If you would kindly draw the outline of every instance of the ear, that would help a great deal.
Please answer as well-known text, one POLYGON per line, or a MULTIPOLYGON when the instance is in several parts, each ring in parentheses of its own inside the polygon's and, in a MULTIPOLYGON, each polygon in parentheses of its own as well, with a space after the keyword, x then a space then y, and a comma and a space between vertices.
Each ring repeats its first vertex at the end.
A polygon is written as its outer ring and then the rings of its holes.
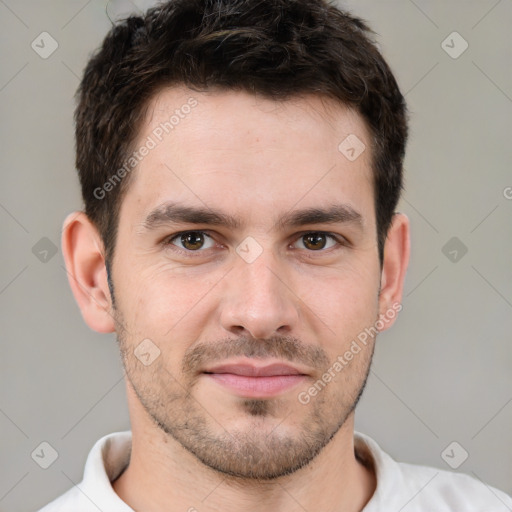
POLYGON ((383 327, 380 331, 388 329, 395 321, 396 315, 402 308, 401 304, 404 282, 410 254, 410 226, 408 217, 400 213, 395 213, 390 227, 387 236, 384 248, 384 255, 381 276, 381 289, 379 297, 379 308, 380 318, 384 315, 386 320, 383 327))
POLYGON ((111 299, 108 283, 102 241, 97 230, 87 217, 84 212, 73 212, 64 220, 61 242, 64 259, 71 289, 81 311, 83 319, 90 328, 98 332, 105 333, 114 332, 115 324, 112 314, 111 299))

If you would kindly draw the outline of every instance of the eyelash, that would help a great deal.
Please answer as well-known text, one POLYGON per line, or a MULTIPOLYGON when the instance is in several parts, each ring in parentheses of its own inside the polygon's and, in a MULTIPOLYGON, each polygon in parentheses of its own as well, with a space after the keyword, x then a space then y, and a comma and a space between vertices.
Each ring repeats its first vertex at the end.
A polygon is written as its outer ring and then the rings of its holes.
MULTIPOLYGON (((203 253, 209 249, 193 251, 182 249, 173 244, 172 241, 185 234, 192 233, 200 233, 212 239, 214 238, 205 231, 197 230, 187 230, 168 236, 161 242, 164 247, 180 254, 182 254, 188 257, 198 257, 203 256, 203 253)), ((307 232, 300 233, 296 241, 309 234, 321 234, 332 239, 336 242, 337 247, 334 246, 327 249, 319 249, 318 251, 306 250, 307 256, 310 257, 314 257, 314 253, 325 253, 332 249, 339 249, 342 247, 349 245, 348 241, 342 237, 329 232, 321 231, 305 231, 307 232)))

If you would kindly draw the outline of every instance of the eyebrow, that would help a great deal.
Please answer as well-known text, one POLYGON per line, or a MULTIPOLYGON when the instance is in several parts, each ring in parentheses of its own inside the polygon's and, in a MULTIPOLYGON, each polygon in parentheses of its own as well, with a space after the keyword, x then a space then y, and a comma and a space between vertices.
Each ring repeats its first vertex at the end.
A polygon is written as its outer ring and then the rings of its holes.
MULTIPOLYGON (((242 227, 240 220, 233 216, 205 207, 186 206, 175 202, 167 202, 158 206, 149 213, 141 225, 144 231, 152 231, 166 225, 174 223, 205 224, 224 227, 234 230, 242 227)), ((363 229, 363 216, 348 204, 334 204, 323 208, 313 207, 287 212, 277 219, 274 224, 274 229, 283 229, 311 224, 324 224, 349 223, 363 229)))

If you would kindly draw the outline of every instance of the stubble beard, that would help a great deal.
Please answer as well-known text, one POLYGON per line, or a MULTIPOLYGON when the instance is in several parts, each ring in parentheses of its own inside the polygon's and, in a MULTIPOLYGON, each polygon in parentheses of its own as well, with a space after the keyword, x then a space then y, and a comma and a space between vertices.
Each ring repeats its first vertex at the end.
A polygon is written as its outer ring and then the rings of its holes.
POLYGON ((258 399, 240 398, 238 404, 240 416, 247 420, 243 429, 224 427, 220 418, 214 418, 193 395, 198 379, 191 371, 217 349, 221 355, 278 356, 285 360, 305 362, 315 367, 326 369, 329 361, 324 351, 318 348, 304 354, 304 345, 293 338, 277 337, 270 340, 254 340, 243 338, 223 342, 196 347, 196 352, 186 357, 190 367, 184 362, 179 383, 165 367, 164 353, 147 368, 133 355, 133 350, 120 329, 117 337, 127 378, 152 423, 178 443, 208 468, 231 477, 233 481, 271 481, 295 472, 312 462, 340 430, 354 410, 364 390, 369 375, 374 345, 368 345, 367 352, 358 353, 361 358, 352 368, 346 367, 337 377, 342 383, 330 383, 305 405, 300 405, 299 411, 307 411, 299 425, 294 421, 294 427, 287 426, 286 421, 299 406, 289 400, 298 402, 295 396, 288 398, 288 404, 282 398, 258 399), (288 409, 288 415, 282 413, 288 409))

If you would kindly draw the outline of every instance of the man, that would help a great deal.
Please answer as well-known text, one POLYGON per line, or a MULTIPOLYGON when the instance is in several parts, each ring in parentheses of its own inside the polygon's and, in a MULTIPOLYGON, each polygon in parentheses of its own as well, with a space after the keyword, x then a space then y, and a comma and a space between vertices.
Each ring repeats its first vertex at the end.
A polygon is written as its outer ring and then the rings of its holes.
POLYGON ((402 288, 409 258, 409 220, 395 210, 402 186, 402 166, 407 136, 406 106, 395 80, 362 21, 319 0, 173 0, 114 27, 84 71, 76 114, 77 163, 86 210, 69 215, 64 224, 62 247, 72 289, 86 323, 97 332, 116 332, 125 369, 131 431, 106 435, 95 444, 87 460, 83 482, 41 510, 45 511, 324 511, 512 511, 512 498, 465 475, 394 462, 370 437, 354 432, 354 413, 368 376, 377 333, 392 326, 401 307, 402 288))

